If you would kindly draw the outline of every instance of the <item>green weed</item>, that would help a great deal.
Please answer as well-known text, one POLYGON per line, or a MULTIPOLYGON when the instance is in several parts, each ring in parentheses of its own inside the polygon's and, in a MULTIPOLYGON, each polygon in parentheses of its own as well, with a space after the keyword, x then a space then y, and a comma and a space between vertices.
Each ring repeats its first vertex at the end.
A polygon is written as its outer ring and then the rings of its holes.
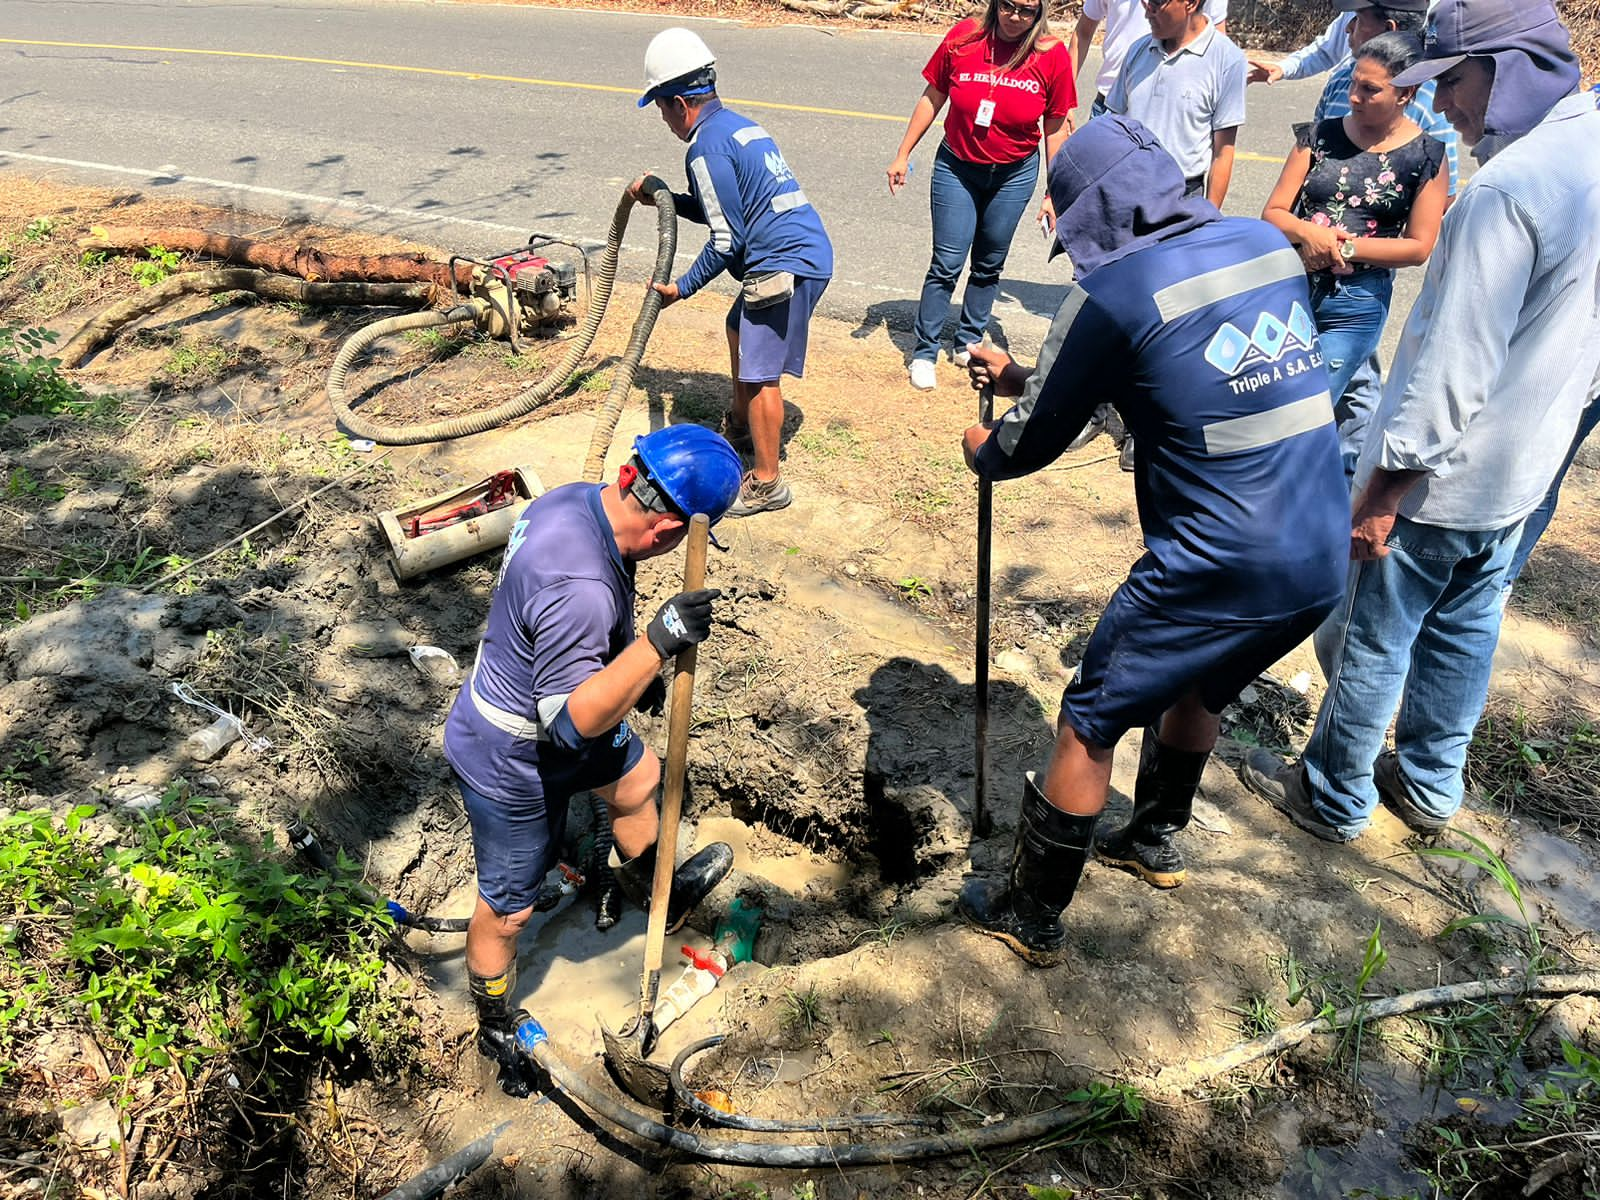
POLYGON ((19 328, 0 326, 0 422, 22 414, 49 415, 66 414, 105 416, 105 403, 90 398, 60 374, 61 360, 45 353, 58 339, 56 332, 40 327, 19 328))
POLYGON ((844 458, 855 461, 864 461, 867 456, 867 451, 859 436, 850 425, 835 418, 820 430, 803 429, 794 436, 794 445, 813 458, 844 458))
POLYGON ((930 587, 922 577, 909 576, 896 581, 896 586, 902 598, 912 602, 931 597, 932 591, 930 587))
POLYGON ((52 502, 65 498, 66 490, 58 485, 43 485, 37 481, 27 467, 19 466, 12 469, 6 476, 4 487, 4 494, 7 499, 19 499, 32 498, 52 502))
POLYGON ((0 1077, 22 1034, 55 1023, 89 1023, 119 1070, 130 1075, 175 1065, 192 1077, 199 1064, 218 1055, 256 1057, 361 1048, 377 1059, 404 1055, 408 1031, 388 1027, 381 947, 393 926, 357 882, 352 864, 342 858, 333 876, 306 876, 286 868, 270 851, 242 845, 223 812, 173 786, 154 815, 128 821, 108 847, 84 827, 95 808, 81 805, 61 821, 43 810, 16 813, 0 822, 0 983, 0 1077))
POLYGON ((1550 965, 1538 923, 1529 915, 1519 883, 1505 862, 1482 840, 1459 830, 1451 830, 1451 834, 1468 842, 1475 848, 1471 851, 1442 846, 1425 846, 1414 849, 1419 856, 1460 861, 1475 867, 1493 879, 1514 902, 1518 915, 1517 920, 1497 912, 1476 912, 1454 919, 1445 926, 1439 936, 1446 937, 1460 930, 1503 925, 1516 930, 1526 945, 1528 974, 1538 974, 1550 965))
POLYGON ((158 245, 147 248, 145 259, 135 259, 129 262, 129 271, 140 287, 150 287, 161 283, 173 274, 179 267, 181 259, 178 253, 158 245))
POLYGON ((31 220, 25 227, 22 234, 24 240, 36 244, 49 240, 56 230, 56 223, 53 218, 46 216, 40 216, 31 220))
POLYGON ((784 994, 784 1026, 793 1032, 811 1036, 826 1023, 820 991, 814 985, 804 992, 786 990, 784 994))
POLYGON ((160 371, 175 387, 188 388, 212 382, 226 374, 238 361, 237 351, 230 347, 183 344, 172 348, 160 371))

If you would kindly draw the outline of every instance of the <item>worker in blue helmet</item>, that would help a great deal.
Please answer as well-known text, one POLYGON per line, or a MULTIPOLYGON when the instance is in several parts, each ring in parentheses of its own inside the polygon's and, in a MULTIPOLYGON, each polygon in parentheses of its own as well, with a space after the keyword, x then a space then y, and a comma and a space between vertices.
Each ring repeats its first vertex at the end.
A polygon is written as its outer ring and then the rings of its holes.
MULTIPOLYGON (((500 1066, 500 1086, 511 1095, 527 1095, 532 1085, 514 1045, 514 1029, 527 1014, 516 1008, 516 945, 542 881, 560 853, 569 798, 586 789, 605 801, 615 842, 610 865, 625 896, 647 907, 654 871, 658 817, 654 798, 661 774, 659 761, 625 720, 659 678, 662 664, 710 635, 716 589, 679 593, 662 604, 642 635, 635 632, 635 563, 672 552, 686 537, 691 514, 704 512, 715 525, 737 497, 742 472, 738 455, 722 436, 701 426, 678 424, 640 438, 613 485, 565 484, 534 500, 518 518, 509 540, 476 660, 447 717, 443 750, 455 773, 472 832, 479 896, 467 935, 466 966, 479 1021, 478 1049, 500 1066)), ((675 872, 667 921, 675 929, 728 872, 734 856, 719 842, 690 857, 675 872)))

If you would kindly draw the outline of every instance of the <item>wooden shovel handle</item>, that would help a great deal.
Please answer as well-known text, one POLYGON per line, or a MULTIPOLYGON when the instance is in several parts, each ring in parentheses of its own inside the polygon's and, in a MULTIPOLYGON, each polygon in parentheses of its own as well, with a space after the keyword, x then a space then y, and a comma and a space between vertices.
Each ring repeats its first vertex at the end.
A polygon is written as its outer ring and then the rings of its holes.
MULTIPOLYGON (((641 994, 649 1010, 654 1010, 654 997, 651 976, 658 982, 663 963, 667 915, 681 815, 698 646, 690 646, 677 654, 670 702, 667 750, 655 867, 649 915, 641 994)), ((710 520, 702 513, 691 518, 687 546, 683 591, 695 591, 704 586, 710 520)))

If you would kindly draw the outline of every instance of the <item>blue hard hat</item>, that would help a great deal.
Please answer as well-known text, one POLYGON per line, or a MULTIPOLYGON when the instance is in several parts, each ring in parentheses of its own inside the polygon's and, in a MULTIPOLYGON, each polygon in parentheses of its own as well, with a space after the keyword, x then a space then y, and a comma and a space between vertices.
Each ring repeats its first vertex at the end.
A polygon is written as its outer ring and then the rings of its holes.
POLYGON ((687 423, 670 426, 635 439, 634 450, 646 475, 678 511, 687 516, 703 512, 714 526, 737 498, 742 476, 741 460, 728 441, 718 433, 701 425, 687 423))

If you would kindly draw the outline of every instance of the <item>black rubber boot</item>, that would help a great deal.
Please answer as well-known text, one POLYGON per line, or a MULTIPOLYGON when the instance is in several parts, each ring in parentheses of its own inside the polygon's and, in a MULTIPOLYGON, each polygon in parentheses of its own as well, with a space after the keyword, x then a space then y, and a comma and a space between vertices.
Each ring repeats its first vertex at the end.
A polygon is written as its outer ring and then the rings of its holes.
MULTIPOLYGON (((722 880, 732 868, 734 855, 730 846, 719 842, 707 846, 680 864, 674 872, 667 914, 667 932, 674 932, 680 928, 693 910, 722 880)), ((621 862, 619 853, 613 848, 610 864, 618 885, 629 900, 645 910, 649 910, 656 860, 656 847, 653 843, 646 851, 626 862, 621 862)))
POLYGON ((1146 728, 1142 743, 1133 814, 1129 823, 1097 840, 1096 853, 1104 862, 1135 874, 1155 888, 1173 889, 1184 883, 1186 868, 1173 836, 1187 826, 1192 814, 1192 805, 1209 753, 1176 750, 1161 743, 1155 728, 1146 728))
POLYGON ((1059 918, 1073 897, 1092 843, 1096 817, 1068 814, 1049 804, 1030 771, 1027 777, 1016 841, 1007 881, 973 879, 964 886, 957 906, 962 916, 979 931, 1002 941, 1033 966, 1049 967, 1059 963, 1067 934, 1059 918))
POLYGON ((530 1016, 524 1009, 511 1009, 508 1002, 516 980, 515 961, 501 976, 485 977, 468 970, 469 988, 476 1007, 479 1024, 476 1042, 479 1052, 498 1066, 497 1082, 503 1093, 515 1098, 526 1098, 540 1088, 535 1066, 518 1048, 515 1038, 516 1028, 530 1016))

